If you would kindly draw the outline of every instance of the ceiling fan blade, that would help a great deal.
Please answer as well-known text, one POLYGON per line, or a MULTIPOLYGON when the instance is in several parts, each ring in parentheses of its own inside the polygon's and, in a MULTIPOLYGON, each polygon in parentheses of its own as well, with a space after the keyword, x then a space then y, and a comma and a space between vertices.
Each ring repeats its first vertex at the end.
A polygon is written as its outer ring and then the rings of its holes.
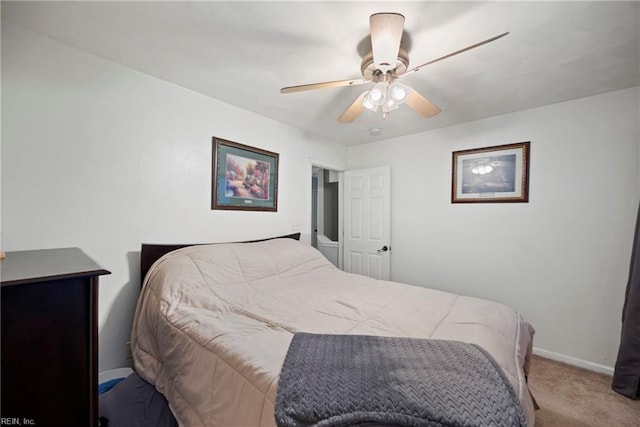
POLYGON ((411 90, 411 92, 408 98, 405 103, 410 107, 425 117, 431 117, 438 114, 442 110, 438 107, 429 101, 421 95, 415 90, 411 90))
POLYGON ((372 48, 374 64, 384 72, 395 68, 398 57, 405 19, 403 15, 396 13, 377 13, 370 16, 370 28, 372 48))
POLYGON ((454 52, 427 62, 423 64, 417 66, 407 71, 400 77, 404 77, 408 75, 418 71, 422 68, 426 66, 445 59, 449 58, 453 56, 467 51, 499 39, 509 34, 509 31, 499 35, 488 39, 454 52))
POLYGON ((362 102, 364 98, 368 91, 364 91, 348 108, 338 119, 339 122, 344 123, 351 123, 363 112, 364 108, 362 102))
POLYGON ((349 80, 344 80, 325 82, 292 86, 281 88, 280 92, 284 94, 289 93, 298 92, 317 89, 323 88, 352 86, 364 84, 369 82, 369 80, 361 79, 353 79, 349 80))

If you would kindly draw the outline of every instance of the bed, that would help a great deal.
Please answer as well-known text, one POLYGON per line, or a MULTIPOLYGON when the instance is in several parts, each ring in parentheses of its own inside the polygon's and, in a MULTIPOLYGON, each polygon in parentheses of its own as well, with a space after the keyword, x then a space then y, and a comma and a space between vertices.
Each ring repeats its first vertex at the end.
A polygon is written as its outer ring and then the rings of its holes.
POLYGON ((317 250, 297 240, 297 235, 246 243, 201 245, 143 246, 142 265, 144 281, 134 318, 131 340, 135 371, 165 396, 179 424, 186 426, 276 426, 275 408, 281 371, 293 337, 307 334, 327 336, 399 337, 419 341, 470 343, 491 356, 514 393, 527 425, 534 426, 534 406, 525 380, 531 356, 534 329, 519 313, 502 304, 421 287, 373 279, 340 271, 317 250))

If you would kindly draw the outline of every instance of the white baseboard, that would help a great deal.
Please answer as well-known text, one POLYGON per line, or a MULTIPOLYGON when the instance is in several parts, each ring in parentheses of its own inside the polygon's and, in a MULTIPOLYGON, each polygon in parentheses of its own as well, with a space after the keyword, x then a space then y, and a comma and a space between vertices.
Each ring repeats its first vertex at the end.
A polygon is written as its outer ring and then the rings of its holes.
POLYGON ((546 350, 534 347, 532 352, 536 355, 582 368, 599 373, 605 374, 611 376, 614 374, 614 368, 607 366, 564 355, 546 350))

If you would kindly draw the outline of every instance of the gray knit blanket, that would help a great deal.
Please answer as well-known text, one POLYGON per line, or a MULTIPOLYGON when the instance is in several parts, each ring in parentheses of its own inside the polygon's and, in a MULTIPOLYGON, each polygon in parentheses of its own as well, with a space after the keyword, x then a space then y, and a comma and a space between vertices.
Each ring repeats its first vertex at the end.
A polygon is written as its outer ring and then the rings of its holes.
POLYGON ((350 335, 332 335, 296 333, 291 343, 280 376, 276 398, 275 417, 278 426, 348 426, 352 425, 437 426, 488 426, 505 427, 526 426, 524 414, 512 387, 495 360, 483 349, 476 345, 455 341, 350 335))

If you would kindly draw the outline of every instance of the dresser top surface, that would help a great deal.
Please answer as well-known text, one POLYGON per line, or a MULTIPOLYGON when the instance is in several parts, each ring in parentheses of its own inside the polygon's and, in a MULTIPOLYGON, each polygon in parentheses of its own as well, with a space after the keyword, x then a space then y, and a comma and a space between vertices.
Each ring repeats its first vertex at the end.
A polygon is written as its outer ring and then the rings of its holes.
POLYGON ((77 277, 94 276, 110 274, 90 258, 79 248, 57 248, 55 249, 47 249, 7 252, 6 257, 0 261, 0 278, 2 287, 37 282, 47 280, 56 280, 77 277))

